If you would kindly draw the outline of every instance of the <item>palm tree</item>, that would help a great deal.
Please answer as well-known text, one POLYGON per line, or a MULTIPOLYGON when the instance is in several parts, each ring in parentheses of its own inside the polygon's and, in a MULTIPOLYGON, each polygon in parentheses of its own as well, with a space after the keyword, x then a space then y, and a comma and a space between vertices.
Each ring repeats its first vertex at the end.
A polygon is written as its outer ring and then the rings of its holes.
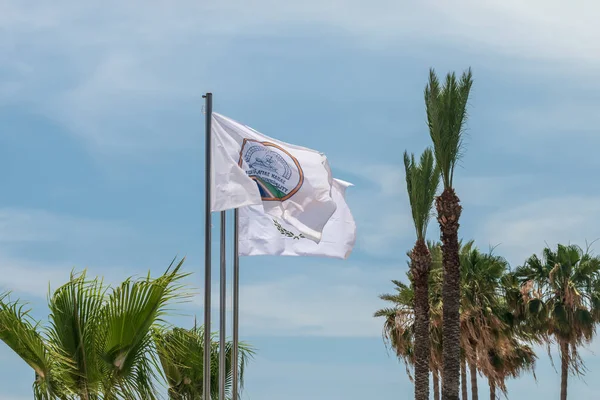
POLYGON ((585 367, 578 351, 579 347, 590 343, 595 333, 595 328, 600 316, 600 257, 594 256, 575 245, 559 245, 556 250, 545 248, 541 259, 534 255, 527 260, 524 265, 518 268, 516 273, 523 283, 522 292, 527 301, 528 311, 545 324, 545 333, 554 339, 559 346, 561 361, 561 400, 567 400, 568 377, 570 372, 579 375, 585 373, 585 367))
POLYGON ((19 301, 10 301, 7 294, 0 298, 0 338, 28 364, 34 369, 36 378, 33 386, 35 399, 77 399, 86 400, 128 398, 154 399, 158 397, 155 387, 157 358, 153 343, 152 331, 160 325, 169 304, 182 296, 180 281, 186 275, 179 272, 183 263, 183 259, 173 269, 173 262, 161 277, 136 280, 128 279, 115 288, 108 287, 98 278, 88 280, 85 273, 71 275, 69 282, 57 289, 49 299, 50 317, 49 325, 43 327, 32 319, 19 301))
MULTIPOLYGON (((203 345, 204 341, 203 328, 195 327, 191 329, 175 328, 167 330, 155 330, 155 341, 161 364, 169 387, 168 392, 170 400, 200 400, 203 392, 203 345)), ((213 392, 210 397, 218 400, 219 390, 218 378, 219 374, 218 368, 219 362, 219 342, 215 339, 211 344, 211 387, 213 392)), ((244 371, 247 361, 254 355, 254 350, 247 343, 239 342, 239 366, 240 382, 243 386, 244 371)), ((233 348, 232 341, 227 341, 226 346, 226 399, 232 399, 231 384, 233 370, 231 362, 231 355, 233 348)))
POLYGON ((501 257, 480 252, 474 245, 472 240, 462 247, 460 252, 461 268, 461 346, 463 350, 465 361, 463 365, 468 363, 471 375, 472 398, 476 400, 478 396, 477 379, 477 370, 490 370, 485 358, 480 356, 496 346, 497 338, 506 328, 501 315, 504 311, 501 305, 500 281, 509 264, 501 257))
POLYGON ((407 191, 417 238, 414 248, 409 253, 410 261, 410 271, 414 282, 415 344, 415 400, 429 400, 430 345, 429 328, 429 305, 428 282, 432 259, 426 241, 426 233, 431 213, 432 205, 439 182, 439 172, 435 166, 432 150, 428 148, 422 154, 419 164, 416 163, 414 155, 409 156, 407 152, 404 153, 404 161, 406 177, 407 191))
POLYGON ((459 400, 460 360, 460 268, 458 235, 459 223, 462 207, 453 187, 453 178, 455 167, 461 154, 464 125, 467 119, 466 108, 473 80, 470 69, 464 73, 459 81, 454 73, 447 75, 445 85, 441 85, 433 69, 430 72, 428 85, 425 90, 425 100, 428 126, 433 145, 436 162, 441 174, 444 189, 441 195, 436 198, 436 206, 441 235, 444 271, 443 298, 443 382, 442 391, 444 400, 459 400))
POLYGON ((430 317, 431 369, 433 377, 434 400, 440 400, 441 394, 441 389, 440 385, 442 369, 443 347, 442 339, 443 313, 442 296, 443 274, 442 254, 441 245, 439 242, 428 241, 428 248, 432 258, 432 262, 429 279, 430 317))
POLYGON ((506 389, 505 380, 509 377, 518 378, 524 371, 530 371, 535 374, 534 369, 537 356, 530 346, 522 343, 513 337, 503 344, 498 343, 498 346, 490 349, 488 353, 488 358, 494 372, 488 378, 490 390, 490 400, 497 400, 497 394, 496 392, 498 388, 506 395, 506 389))
MULTIPOLYGON (((404 362, 409 380, 414 381, 412 369, 415 365, 415 302, 414 279, 410 271, 407 275, 410 286, 396 280, 392 280, 395 290, 394 294, 381 294, 380 298, 392 304, 393 306, 376 311, 374 316, 385 318, 383 330, 383 335, 386 345, 394 350, 397 357, 404 362)), ((440 400, 439 382, 441 377, 442 341, 442 315, 441 310, 442 258, 439 243, 426 242, 432 258, 431 270, 429 276, 429 313, 431 322, 429 326, 430 348, 430 363, 429 367, 433 376, 434 400, 440 400)))
POLYGON ((397 280, 391 280, 395 287, 395 294, 383 294, 378 297, 383 300, 392 303, 392 307, 383 308, 374 313, 374 317, 381 317, 385 318, 383 329, 383 337, 386 344, 395 351, 397 357, 404 362, 409 379, 413 381, 412 368, 413 370, 415 362, 414 345, 414 323, 415 319, 414 310, 414 290, 409 286, 397 280))

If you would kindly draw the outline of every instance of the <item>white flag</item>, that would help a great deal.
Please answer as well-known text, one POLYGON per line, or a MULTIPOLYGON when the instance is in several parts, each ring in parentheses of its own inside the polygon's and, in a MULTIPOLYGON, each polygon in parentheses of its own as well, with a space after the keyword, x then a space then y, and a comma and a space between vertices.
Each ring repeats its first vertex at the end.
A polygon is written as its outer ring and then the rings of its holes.
POLYGON ((336 209, 336 205, 331 196, 332 184, 333 180, 327 159, 323 154, 313 150, 279 141, 266 136, 248 127, 219 114, 213 113, 212 122, 212 178, 211 211, 221 211, 251 205, 259 205, 267 214, 285 221, 311 240, 319 243, 323 228, 336 209))
POLYGON ((340 180, 334 179, 332 195, 337 205, 335 212, 324 228, 321 241, 317 243, 308 240, 299 232, 284 221, 267 215, 262 211, 260 206, 249 206, 239 209, 239 256, 269 255, 292 256, 318 256, 345 259, 351 254, 356 238, 356 225, 345 199, 345 191, 351 184, 340 180))

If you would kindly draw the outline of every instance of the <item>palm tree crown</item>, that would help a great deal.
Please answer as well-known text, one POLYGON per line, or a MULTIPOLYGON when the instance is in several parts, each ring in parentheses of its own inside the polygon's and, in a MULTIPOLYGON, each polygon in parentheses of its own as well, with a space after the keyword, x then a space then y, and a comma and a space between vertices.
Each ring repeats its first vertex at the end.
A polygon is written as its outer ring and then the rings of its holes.
POLYGON ((440 179, 439 169, 436 167, 435 162, 431 148, 427 148, 423 153, 418 164, 415 161, 414 154, 404 153, 404 163, 405 167, 407 191, 411 208, 412 216, 418 241, 425 241, 427 228, 431 215, 433 203, 440 179))
MULTIPOLYGON (((191 329, 177 328, 155 330, 154 338, 161 365, 167 381, 169 400, 200 400, 203 392, 203 377, 204 331, 203 327, 195 327, 191 329)), ((211 398, 218 399, 219 394, 219 386, 218 382, 219 370, 218 366, 220 349, 218 340, 211 340, 211 365, 216 366, 211 371, 211 398)), ((233 366, 231 362, 232 358, 233 345, 232 341, 227 341, 225 349, 226 357, 226 399, 239 398, 233 396, 232 389, 233 366)), ((240 382, 243 388, 245 366, 254 353, 253 348, 244 342, 239 342, 239 363, 238 367, 240 382)))
POLYGON ((35 370, 34 397, 39 400, 54 399, 79 399, 83 400, 133 398, 155 399, 159 397, 154 384, 158 378, 158 361, 153 340, 153 330, 160 326, 169 304, 178 299, 185 298, 180 280, 187 275, 180 272, 183 260, 173 268, 173 263, 161 277, 136 280, 128 279, 118 286, 109 289, 99 278, 88 279, 85 273, 71 276, 69 282, 57 289, 49 299, 50 319, 48 326, 44 328, 32 320, 19 302, 10 301, 7 295, 0 297, 0 339, 35 370))
POLYGON ((460 81, 457 81, 455 72, 447 74, 445 84, 441 85, 433 69, 430 70, 429 82, 425 90, 425 99, 427 115, 427 121, 435 155, 435 159, 441 174, 444 188, 453 188, 453 177, 456 164, 462 155, 464 125, 467 119, 467 104, 473 81, 470 67, 461 77, 460 81))

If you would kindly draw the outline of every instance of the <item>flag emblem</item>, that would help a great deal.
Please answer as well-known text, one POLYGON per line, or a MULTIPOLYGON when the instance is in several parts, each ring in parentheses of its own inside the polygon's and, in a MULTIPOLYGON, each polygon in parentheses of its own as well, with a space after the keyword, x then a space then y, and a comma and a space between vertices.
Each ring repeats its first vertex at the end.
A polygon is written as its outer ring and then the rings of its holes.
POLYGON ((245 171, 248 176, 256 182, 262 201, 283 201, 292 197, 302 186, 304 179, 304 175, 301 167, 297 159, 281 147, 274 143, 263 141, 263 142, 245 138, 242 147, 240 154, 239 165, 245 171))

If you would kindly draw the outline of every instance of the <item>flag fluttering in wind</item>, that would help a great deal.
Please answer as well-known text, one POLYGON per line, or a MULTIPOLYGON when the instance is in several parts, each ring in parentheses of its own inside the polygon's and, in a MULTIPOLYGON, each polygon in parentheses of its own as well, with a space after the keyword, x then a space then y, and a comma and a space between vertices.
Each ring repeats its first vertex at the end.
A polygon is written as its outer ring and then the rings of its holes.
POLYGON ((239 256, 267 255, 286 256, 316 256, 345 259, 351 254, 356 238, 356 225, 345 199, 346 190, 351 184, 334 178, 332 196, 337 206, 336 210, 323 229, 321 241, 317 243, 309 240, 295 228, 278 218, 265 214, 261 206, 248 206, 239 209, 239 256))
POLYGON ((306 148, 282 142, 264 135, 248 127, 219 114, 212 113, 212 178, 211 211, 221 211, 253 205, 258 207, 261 212, 284 222, 294 228, 306 238, 316 243, 321 240, 323 229, 336 209, 336 203, 332 197, 333 180, 327 159, 322 153, 306 148))

